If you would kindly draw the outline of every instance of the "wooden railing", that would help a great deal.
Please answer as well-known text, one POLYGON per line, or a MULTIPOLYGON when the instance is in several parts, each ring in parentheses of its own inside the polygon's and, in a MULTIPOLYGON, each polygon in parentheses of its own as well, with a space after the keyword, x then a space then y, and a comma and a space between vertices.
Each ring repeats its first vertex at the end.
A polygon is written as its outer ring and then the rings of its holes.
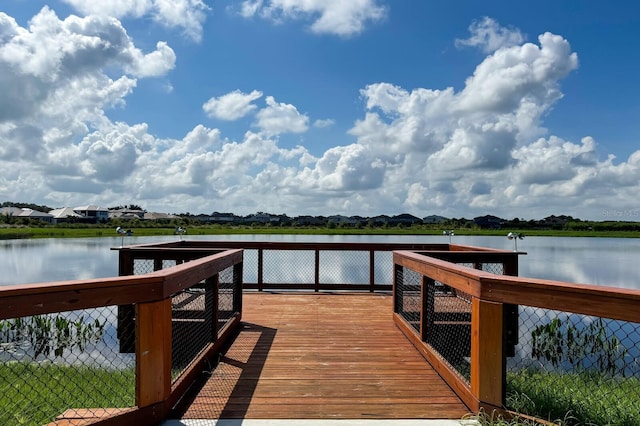
MULTIPOLYGON (((505 408, 506 365, 508 356, 513 356, 513 333, 517 333, 518 314, 513 318, 513 307, 519 305, 528 309, 542 308, 567 313, 584 315, 589 323, 595 317, 623 321, 633 333, 638 333, 640 320, 640 291, 494 274, 481 269, 488 259, 480 253, 460 254, 468 257, 465 262, 455 257, 455 253, 441 253, 398 251, 394 253, 394 320, 398 326, 473 411, 483 408, 488 411, 505 408), (454 340, 450 338, 444 352, 458 347, 460 353, 451 355, 443 352, 433 335, 445 330, 450 331, 455 328, 460 332, 454 340), (457 363, 468 363, 468 371, 457 363), (450 320, 446 322, 447 310, 450 320)), ((518 268, 507 260, 501 273, 513 274, 518 268)), ((631 343, 633 362, 638 363, 638 341, 631 343)), ((640 398, 640 389, 635 390, 640 398)))
POLYGON ((394 250, 428 251, 435 256, 441 256, 445 259, 455 256, 463 261, 473 258, 488 262, 499 257, 504 260, 510 273, 517 274, 517 253, 493 250, 484 248, 451 244, 393 243, 338 243, 316 242, 270 242, 248 241, 208 241, 186 240, 168 243, 131 246, 120 248, 120 271, 127 271, 133 266, 133 259, 143 258, 152 260, 157 265, 161 265, 162 259, 175 255, 193 258, 198 257, 216 249, 243 249, 245 254, 244 259, 243 288, 258 290, 305 290, 320 291, 324 290, 375 291, 390 291, 392 287, 392 254, 394 250), (351 263, 341 265, 339 261, 351 255, 351 263), (348 275, 354 275, 354 279, 344 279, 348 275), (283 258, 278 256, 287 254, 292 256, 283 258))
MULTIPOLYGON (((201 252, 204 257, 179 254, 172 258, 178 265, 140 275, 90 280, 83 280, 0 287, 0 321, 47 314, 116 306, 134 306, 135 326, 135 406, 125 410, 89 410, 95 407, 71 407, 61 418, 92 418, 106 424, 154 424, 164 419, 169 410, 184 394, 193 381, 232 335, 241 319, 241 284, 243 253, 241 249, 201 252), (176 327, 172 320, 181 310, 172 309, 172 300, 184 292, 194 290, 203 293, 203 309, 201 313, 212 327, 204 345, 187 360, 183 360, 183 368, 176 377, 172 357, 176 352, 176 333, 171 331, 176 327), (231 270, 232 282, 224 291, 233 294, 233 305, 231 314, 224 323, 219 321, 219 273, 231 270)), ((39 384, 51 387, 48 392, 56 394, 55 384, 39 384)), ((70 420, 65 424, 75 424, 70 420)))

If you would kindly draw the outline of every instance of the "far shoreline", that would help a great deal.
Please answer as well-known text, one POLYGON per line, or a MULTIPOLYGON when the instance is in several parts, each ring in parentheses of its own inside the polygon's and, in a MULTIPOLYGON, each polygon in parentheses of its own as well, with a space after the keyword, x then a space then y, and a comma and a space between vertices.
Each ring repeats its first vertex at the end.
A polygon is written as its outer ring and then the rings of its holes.
MULTIPOLYGON (((213 225, 211 226, 193 226, 188 228, 183 238, 188 239, 189 235, 365 235, 443 235, 444 228, 416 226, 409 227, 369 228, 286 227, 268 226, 227 226, 213 225)), ((108 225, 98 225, 77 227, 67 226, 45 226, 41 227, 0 225, 0 240, 22 239, 59 238, 85 238, 118 237, 115 227, 108 225)), ((640 238, 640 231, 576 230, 532 230, 512 228, 492 229, 446 228, 447 232, 453 230, 456 236, 504 236, 510 232, 522 233, 526 236, 618 238, 640 238)), ((175 227, 137 227, 133 223, 129 228, 134 236, 167 236, 175 234, 175 227)))

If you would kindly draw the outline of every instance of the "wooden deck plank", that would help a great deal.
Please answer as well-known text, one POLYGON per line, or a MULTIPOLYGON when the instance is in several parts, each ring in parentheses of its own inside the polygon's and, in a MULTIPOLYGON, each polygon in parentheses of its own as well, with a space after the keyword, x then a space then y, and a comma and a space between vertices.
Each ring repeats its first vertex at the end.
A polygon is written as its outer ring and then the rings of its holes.
POLYGON ((264 419, 360 419, 441 418, 459 419, 470 411, 395 326, 392 319, 392 299, 390 295, 374 294, 351 294, 245 293, 243 301, 243 321, 242 330, 219 364, 193 398, 188 399, 178 412, 183 419, 245 418, 264 419))

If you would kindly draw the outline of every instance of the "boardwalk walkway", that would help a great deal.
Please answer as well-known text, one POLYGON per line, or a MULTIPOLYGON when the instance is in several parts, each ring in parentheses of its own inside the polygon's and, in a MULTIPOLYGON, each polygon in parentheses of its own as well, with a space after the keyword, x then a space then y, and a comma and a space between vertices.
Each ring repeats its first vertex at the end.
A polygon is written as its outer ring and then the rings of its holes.
POLYGON ((386 294, 349 294, 245 293, 243 301, 243 327, 238 337, 207 380, 200 384, 199 392, 186 399, 174 418, 191 419, 423 419, 459 419, 469 411, 460 400, 394 325, 392 318, 392 297, 386 294))

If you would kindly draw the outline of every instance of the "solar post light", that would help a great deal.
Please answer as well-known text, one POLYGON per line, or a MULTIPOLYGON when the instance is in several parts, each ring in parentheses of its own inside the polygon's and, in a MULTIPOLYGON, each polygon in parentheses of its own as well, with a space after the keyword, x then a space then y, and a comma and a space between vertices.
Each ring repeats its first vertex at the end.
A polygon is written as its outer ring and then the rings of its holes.
POLYGON ((517 240, 520 239, 521 241, 525 237, 523 233, 520 233, 510 232, 507 234, 507 238, 514 241, 514 251, 516 252, 518 251, 517 244, 517 240))
POLYGON ((449 236, 449 243, 450 245, 452 240, 452 236, 454 236, 455 235, 454 230, 445 230, 444 232, 443 230, 443 235, 448 236, 449 236))

